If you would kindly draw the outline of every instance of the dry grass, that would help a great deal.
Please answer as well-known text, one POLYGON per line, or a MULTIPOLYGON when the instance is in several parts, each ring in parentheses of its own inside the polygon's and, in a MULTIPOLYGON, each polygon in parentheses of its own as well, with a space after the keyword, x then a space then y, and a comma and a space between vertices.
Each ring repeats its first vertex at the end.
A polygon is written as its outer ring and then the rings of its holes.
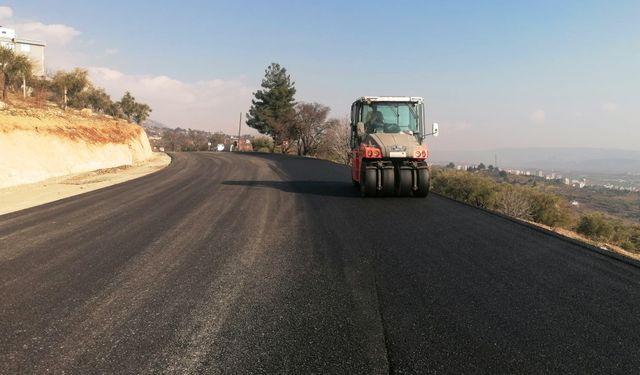
POLYGON ((64 111, 56 106, 48 105, 40 108, 27 101, 13 97, 10 102, 10 107, 0 112, 0 133, 7 133, 17 131, 31 131, 40 132, 76 141, 81 141, 91 144, 114 143, 124 143, 139 136, 143 129, 139 126, 120 119, 116 119, 103 115, 93 114, 89 111, 80 111, 72 109, 64 111))

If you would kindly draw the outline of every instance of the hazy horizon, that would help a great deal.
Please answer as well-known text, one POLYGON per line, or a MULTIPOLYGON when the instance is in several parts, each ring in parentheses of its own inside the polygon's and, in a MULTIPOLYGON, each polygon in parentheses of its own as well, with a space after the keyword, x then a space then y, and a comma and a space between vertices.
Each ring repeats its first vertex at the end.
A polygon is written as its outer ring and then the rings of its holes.
POLYGON ((352 100, 362 95, 404 95, 423 96, 427 104, 427 123, 440 122, 441 136, 427 140, 433 151, 480 150, 499 148, 552 147, 583 147, 640 150, 640 78, 637 72, 640 61, 640 30, 637 26, 640 3, 631 0, 612 3, 594 1, 538 2, 348 2, 331 1, 307 4, 289 1, 254 3, 245 1, 204 3, 190 1, 159 6, 130 2, 87 3, 75 0, 56 3, 23 0, 9 1, 0 7, 0 25, 16 28, 19 37, 46 41, 45 61, 48 71, 79 66, 89 69, 92 81, 117 99, 127 90, 154 109, 150 118, 170 126, 237 133, 238 113, 248 111, 253 91, 258 89, 268 63, 277 62, 286 67, 297 86, 296 100, 317 102, 330 106, 334 117, 346 117, 352 100))

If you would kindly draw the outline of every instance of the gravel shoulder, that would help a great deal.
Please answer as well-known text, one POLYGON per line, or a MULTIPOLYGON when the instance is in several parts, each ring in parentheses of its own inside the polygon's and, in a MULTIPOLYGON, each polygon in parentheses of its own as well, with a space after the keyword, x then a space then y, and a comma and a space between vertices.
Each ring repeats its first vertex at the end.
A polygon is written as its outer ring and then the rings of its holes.
POLYGON ((163 168, 170 164, 171 159, 167 154, 155 152, 150 159, 129 166, 125 166, 51 178, 46 180, 35 183, 15 186, 0 189, 0 215, 6 214, 62 199, 117 184, 147 175, 163 168))

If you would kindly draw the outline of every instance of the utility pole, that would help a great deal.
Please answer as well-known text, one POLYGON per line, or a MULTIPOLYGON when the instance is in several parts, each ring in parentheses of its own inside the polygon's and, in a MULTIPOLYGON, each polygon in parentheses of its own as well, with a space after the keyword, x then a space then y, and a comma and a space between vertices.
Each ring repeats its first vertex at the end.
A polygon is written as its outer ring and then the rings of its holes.
POLYGON ((239 121, 238 138, 238 152, 240 149, 240 145, 241 139, 240 141, 241 133, 242 116, 242 112, 241 112, 239 117, 239 121))

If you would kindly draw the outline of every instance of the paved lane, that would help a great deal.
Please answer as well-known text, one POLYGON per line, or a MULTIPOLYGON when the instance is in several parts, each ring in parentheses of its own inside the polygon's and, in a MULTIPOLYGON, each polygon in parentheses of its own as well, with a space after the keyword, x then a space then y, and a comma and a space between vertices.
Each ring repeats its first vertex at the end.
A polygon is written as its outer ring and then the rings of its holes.
POLYGON ((509 373, 574 372, 637 373, 640 369, 640 269, 501 218, 433 195, 425 200, 403 198, 361 199, 351 187, 348 168, 322 161, 269 155, 199 153, 174 155, 174 163, 158 173, 112 187, 0 217, 0 373, 275 373, 509 373))

